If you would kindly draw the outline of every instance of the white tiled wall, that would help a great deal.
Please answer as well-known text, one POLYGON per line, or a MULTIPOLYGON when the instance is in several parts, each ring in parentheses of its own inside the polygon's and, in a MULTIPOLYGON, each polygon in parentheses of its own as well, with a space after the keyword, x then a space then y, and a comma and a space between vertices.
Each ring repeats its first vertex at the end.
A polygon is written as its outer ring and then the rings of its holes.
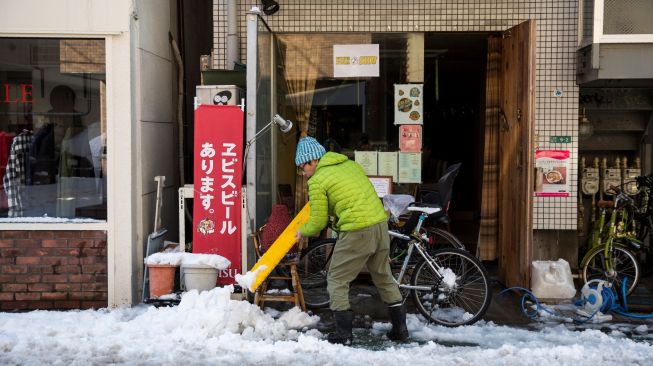
MULTIPOLYGON (((578 87, 575 82, 578 8, 578 1, 548 0, 451 0, 429 1, 423 0, 407 1, 385 0, 277 0, 280 5, 280 11, 271 16, 262 15, 272 30, 280 32, 435 32, 502 31, 528 19, 537 19, 536 127, 536 145, 541 149, 570 149, 572 160, 570 179, 572 193, 570 198, 534 198, 534 229, 576 229, 578 134, 577 128, 578 114, 578 87), (549 136, 572 136, 572 144, 549 144, 549 136), (553 96, 556 89, 562 90, 562 96, 553 96)), ((225 66, 226 28, 226 0, 214 0, 214 34, 213 67, 219 69, 225 66)), ((260 6, 260 2, 252 0, 240 0, 239 23, 242 59, 246 56, 246 35, 245 12, 255 5, 260 6)))

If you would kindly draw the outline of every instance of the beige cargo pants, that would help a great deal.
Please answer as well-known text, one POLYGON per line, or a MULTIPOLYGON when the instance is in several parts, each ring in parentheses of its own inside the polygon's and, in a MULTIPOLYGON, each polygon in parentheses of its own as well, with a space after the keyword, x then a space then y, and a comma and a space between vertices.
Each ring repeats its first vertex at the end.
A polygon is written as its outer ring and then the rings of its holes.
POLYGON ((366 264, 374 284, 378 290, 381 298, 386 304, 399 303, 402 299, 398 286, 393 279, 389 262, 389 239, 387 222, 385 221, 363 229, 347 232, 340 232, 331 261, 327 278, 327 288, 330 298, 330 309, 334 311, 350 310, 349 297, 350 282, 354 280, 366 264))

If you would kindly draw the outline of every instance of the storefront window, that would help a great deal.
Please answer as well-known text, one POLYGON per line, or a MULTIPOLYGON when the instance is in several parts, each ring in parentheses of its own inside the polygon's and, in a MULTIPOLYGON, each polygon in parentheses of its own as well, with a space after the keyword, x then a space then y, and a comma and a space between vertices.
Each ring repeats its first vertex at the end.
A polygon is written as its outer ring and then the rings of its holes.
POLYGON ((72 222, 106 220, 107 191, 106 164, 106 119, 105 96, 106 92, 105 41, 98 39, 66 39, 0 38, 0 222, 43 222, 67 219, 72 222))

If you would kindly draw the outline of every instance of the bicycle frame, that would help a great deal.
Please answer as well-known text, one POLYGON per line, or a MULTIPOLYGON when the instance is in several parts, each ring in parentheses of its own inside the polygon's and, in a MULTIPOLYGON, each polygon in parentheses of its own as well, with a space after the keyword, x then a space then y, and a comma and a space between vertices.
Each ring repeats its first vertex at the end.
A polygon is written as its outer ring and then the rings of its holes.
POLYGON ((425 286, 414 286, 407 284, 403 284, 400 279, 403 279, 409 264, 414 249, 416 248, 420 255, 423 257, 434 272, 436 277, 441 281, 443 278, 440 274, 441 267, 440 267, 421 245, 422 241, 419 237, 419 231, 423 223, 429 215, 421 212, 418 223, 410 236, 391 230, 388 231, 390 236, 404 240, 409 241, 406 255, 403 261, 402 266, 397 278, 393 278, 400 288, 414 290, 430 291, 433 288, 425 286))
POLYGON ((634 234, 628 231, 628 211, 621 207, 619 195, 615 197, 615 203, 607 223, 605 219, 607 209, 603 208, 593 230, 590 248, 581 261, 581 268, 584 266, 595 251, 595 248, 602 247, 603 249, 606 269, 609 271, 609 275, 614 275, 613 249, 614 245, 627 249, 626 243, 614 243, 615 239, 625 240, 638 247, 643 243, 636 238, 634 234), (617 218, 620 213, 619 221, 617 218))

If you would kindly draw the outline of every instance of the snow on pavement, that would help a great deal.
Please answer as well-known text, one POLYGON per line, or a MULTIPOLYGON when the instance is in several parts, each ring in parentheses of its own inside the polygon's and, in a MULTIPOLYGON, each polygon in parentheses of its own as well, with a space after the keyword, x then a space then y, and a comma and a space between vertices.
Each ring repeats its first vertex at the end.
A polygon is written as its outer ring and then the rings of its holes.
MULTIPOLYGON (((450 328, 426 324, 417 315, 409 315, 408 322, 412 343, 396 344, 386 340, 382 342, 382 334, 389 329, 389 323, 374 323, 371 330, 357 331, 378 339, 386 348, 378 350, 332 345, 324 340, 325 335, 313 328, 320 319, 295 309, 285 312, 263 311, 248 302, 230 300, 231 286, 200 293, 193 291, 185 293, 179 307, 157 308, 142 305, 132 308, 58 312, 36 311, 25 313, 0 313, 0 365, 31 365, 40 364, 63 365, 113 364, 128 365, 178 364, 191 365, 208 364, 231 365, 435 365, 593 365, 648 365, 653 358, 653 345, 644 341, 637 342, 623 336, 621 332, 604 333, 597 330, 571 331, 560 324, 536 331, 484 323, 466 327, 450 328)), ((638 326, 638 334, 648 330, 638 326)))

